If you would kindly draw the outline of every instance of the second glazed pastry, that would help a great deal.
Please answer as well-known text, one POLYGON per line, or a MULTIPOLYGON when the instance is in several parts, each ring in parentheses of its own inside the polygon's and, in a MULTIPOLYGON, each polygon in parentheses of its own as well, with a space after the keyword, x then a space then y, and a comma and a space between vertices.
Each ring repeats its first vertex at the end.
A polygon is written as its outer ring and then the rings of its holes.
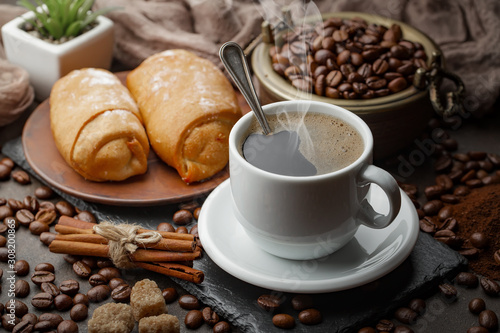
POLYGON ((186 183, 196 182, 210 177, 223 169, 228 161, 228 139, 231 128, 241 116, 241 112, 236 95, 229 81, 213 63, 184 50, 169 50, 150 57, 128 75, 127 86, 139 105, 151 146, 160 158, 175 169, 186 183))

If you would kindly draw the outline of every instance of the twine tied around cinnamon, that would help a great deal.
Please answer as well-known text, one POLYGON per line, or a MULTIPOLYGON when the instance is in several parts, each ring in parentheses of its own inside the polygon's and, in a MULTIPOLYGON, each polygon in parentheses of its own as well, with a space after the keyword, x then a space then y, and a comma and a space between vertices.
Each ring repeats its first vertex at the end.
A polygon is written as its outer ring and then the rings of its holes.
POLYGON ((159 242, 162 238, 161 234, 155 231, 151 231, 138 234, 137 232, 140 228, 139 226, 132 224, 115 224, 108 222, 103 222, 93 227, 94 232, 104 237, 108 240, 109 250, 109 257, 117 268, 132 268, 135 267, 129 255, 134 253, 140 245, 155 244, 159 242))

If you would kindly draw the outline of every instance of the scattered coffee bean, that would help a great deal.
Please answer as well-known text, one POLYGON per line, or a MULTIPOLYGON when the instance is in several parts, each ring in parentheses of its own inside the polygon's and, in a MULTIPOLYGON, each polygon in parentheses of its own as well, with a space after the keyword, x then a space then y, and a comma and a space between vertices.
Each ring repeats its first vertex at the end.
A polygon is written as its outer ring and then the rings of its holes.
POLYGON ((379 331, 385 331, 390 332, 393 330, 394 330, 395 325, 390 320, 384 319, 382 319, 377 323, 375 328, 379 331))
POLYGON ((469 311, 474 314, 478 314, 484 310, 485 310, 486 306, 485 302, 483 299, 479 298, 474 298, 469 302, 468 307, 469 311))
POLYGON ((193 216, 197 221, 199 218, 199 216, 201 211, 201 207, 197 207, 193 212, 193 216))
POLYGON ((500 294, 500 286, 497 282, 486 277, 482 277, 480 280, 480 284, 482 288, 485 293, 491 296, 496 296, 500 294))
POLYGON ((13 167, 14 169, 15 164, 13 160, 7 157, 3 157, 0 161, 0 164, 2 164, 12 169, 13 167))
POLYGON ((44 245, 48 246, 53 242, 51 241, 55 240, 56 234, 49 232, 43 232, 39 235, 39 239, 44 245))
POLYGON ((411 309, 406 307, 401 307, 395 310, 394 316, 396 319, 405 324, 412 324, 416 321, 418 314, 418 313, 411 309))
POLYGON ((217 313, 213 311, 210 307, 206 307, 202 310, 202 314, 204 322, 208 325, 213 327, 213 326, 219 322, 219 317, 217 313))
POLYGON ((52 306, 53 302, 53 297, 49 293, 45 293, 43 292, 37 294, 32 297, 31 304, 36 308, 41 310, 50 308, 52 306))
POLYGON ((452 217, 453 213, 453 207, 451 206, 444 206, 444 207, 440 209, 438 213, 438 217, 440 221, 444 221, 449 218, 452 217))
POLYGON ((432 185, 430 186, 429 186, 424 189, 424 193, 427 199, 429 200, 433 200, 438 198, 445 193, 446 190, 440 185, 432 185))
POLYGON ((407 306, 421 316, 424 312, 425 314, 426 304, 425 300, 417 298, 416 299, 412 299, 407 306))
POLYGON ((447 283, 445 283, 439 285, 439 289, 441 293, 445 298, 450 299, 454 299, 457 295, 457 289, 453 286, 447 283))
POLYGON ((274 311, 279 308, 280 304, 281 305, 282 301, 278 296, 266 294, 260 296, 257 301, 258 305, 265 310, 270 312, 274 311))
POLYGON ((484 310, 480 313, 479 314, 478 319, 479 323, 481 326, 486 328, 491 331, 497 329, 498 327, 498 318, 496 314, 496 313, 491 310, 484 310))
POLYGON ((479 326, 474 326, 476 327, 470 327, 467 331, 467 333, 489 333, 489 330, 483 327, 479 326))
POLYGON ((301 311, 298 316, 299 321, 303 324, 308 325, 316 325, 322 322, 322 317, 321 312, 316 309, 310 308, 301 311))
POLYGON ((1 247, 0 250, 0 261, 3 262, 7 262, 9 258, 8 257, 9 253, 8 252, 8 248, 6 247, 1 247))
POLYGON ((59 284, 59 288, 61 292, 70 296, 73 296, 77 294, 80 288, 79 282, 75 280, 71 279, 63 281, 59 284))
POLYGON ((73 306, 70 311, 70 318, 74 321, 76 322, 85 320, 88 316, 88 307, 84 304, 80 303, 73 306))
POLYGON ((29 174, 22 170, 16 170, 11 173, 11 177, 17 182, 22 185, 25 185, 31 183, 31 179, 29 175, 29 174))
POLYGON ((121 273, 119 269, 115 267, 104 267, 99 270, 98 273, 99 274, 106 278, 109 281, 114 278, 118 278, 121 277, 121 273))
POLYGON ((69 295, 63 294, 59 294, 53 299, 53 303, 55 308, 60 311, 65 311, 69 309, 73 306, 73 300, 69 295))
POLYGON ((15 262, 14 267, 14 271, 15 271, 17 276, 25 276, 29 274, 30 267, 29 263, 25 260, 19 260, 15 262))
POLYGON ((198 299, 195 296, 187 294, 189 295, 184 295, 179 298, 178 302, 181 308, 188 310, 195 310, 200 308, 200 304, 198 299))
MULTIPOLYGON (((1 316, 1 323, 3 328, 8 331, 12 331, 15 326, 16 325, 21 321, 18 317, 10 318, 10 316, 9 314, 5 314, 1 316)), ((2 166, 1 164, 0 167, 2 166)))
POLYGON ((458 223, 456 219, 452 218, 447 218, 442 224, 440 227, 440 230, 447 230, 454 231, 457 229, 458 223))
POLYGON ((95 303, 100 302, 109 298, 111 294, 111 289, 106 285, 100 285, 93 287, 87 292, 87 296, 90 302, 91 302, 95 303))
POLYGON ((0 220, 4 220, 7 216, 8 217, 14 216, 15 212, 14 211, 10 206, 6 205, 2 205, 1 207, 0 205, 0 220))
POLYGON ((69 216, 71 217, 77 214, 74 207, 69 203, 65 201, 60 201, 55 204, 55 207, 59 215, 69 216))
POLYGON ((54 282, 55 278, 55 277, 54 273, 46 271, 36 271, 32 274, 31 279, 31 281, 35 284, 39 286, 43 283, 46 282, 50 282, 50 283, 54 282))
POLYGON ((475 248, 466 248, 458 251, 461 255, 469 259, 473 259, 477 258, 479 254, 479 250, 475 248))
POLYGON ((395 327, 394 332, 395 333, 414 333, 414 331, 410 328, 406 326, 403 325, 399 325, 395 327))
POLYGON ((29 227, 29 224, 34 221, 35 217, 32 212, 27 209, 21 209, 16 212, 15 216, 20 225, 25 227, 29 227))
POLYGON ((22 317, 27 314, 29 310, 27 305, 21 301, 14 299, 14 309, 17 317, 21 318, 22 317))
POLYGON ((75 321, 71 320, 63 320, 57 327, 57 333, 78 333, 79 329, 78 326, 75 321))
POLYGON ((30 292, 30 285, 27 281, 23 280, 16 280, 15 284, 14 285, 14 292, 16 297, 19 298, 23 298, 28 296, 30 292))
POLYGON ((273 316, 272 321, 274 325, 275 326, 282 329, 291 329, 295 327, 295 321, 293 317, 287 314, 277 314, 273 316))
POLYGON ((213 328, 213 332, 216 333, 227 333, 231 332, 231 326, 225 321, 219 321, 213 328))
POLYGON ((7 243, 7 239, 2 235, 0 235, 0 247, 4 247, 7 243))
POLYGON ((422 210, 429 216, 433 216, 437 214, 442 207, 443 209, 443 205, 442 201, 438 200, 433 200, 429 201, 423 205, 422 210))
POLYGON ((157 230, 160 231, 175 232, 175 228, 169 223, 165 222, 161 222, 157 227, 157 230))
POLYGON ((35 196, 39 199, 46 200, 51 199, 54 195, 54 193, 52 189, 46 186, 39 186, 41 187, 37 187, 34 192, 35 196))
POLYGON ((370 327, 364 327, 360 329, 359 328, 358 333, 377 333, 377 332, 374 328, 370 327))
POLYGON ((79 293, 73 297, 73 303, 74 305, 79 304, 83 304, 87 306, 89 305, 89 301, 87 295, 79 293))
POLYGON ((40 263, 35 266, 34 271, 46 271, 50 272, 55 273, 55 269, 53 265, 49 263, 40 263))
POLYGON ((34 325, 28 321, 24 321, 22 320, 12 328, 12 333, 25 333, 32 332, 33 330, 34 325))
POLYGON ((478 286, 479 285, 479 281, 478 277, 474 274, 469 272, 460 272, 455 278, 455 282, 459 285, 465 286, 470 288, 474 288, 478 286))
POLYGON ((197 310, 191 310, 186 314, 184 322, 186 327, 190 329, 196 329, 200 327, 203 323, 203 316, 201 311, 197 310))
POLYGON ((33 313, 26 313, 21 319, 21 321, 27 321, 34 325, 38 322, 38 317, 33 313))
POLYGON ((81 257, 79 256, 65 254, 63 257, 63 258, 68 264, 72 265, 77 261, 81 260, 81 257))
POLYGON ((177 290, 174 288, 170 287, 162 290, 162 294, 164 299, 167 304, 174 302, 177 298, 178 296, 177 290))
POLYGON ((13 217, 8 217, 3 220, 3 223, 6 227, 11 228, 13 227, 16 230, 18 230, 21 225, 20 224, 16 217, 15 216, 13 217))
POLYGON ((57 327, 63 320, 63 319, 59 314, 51 313, 44 313, 40 315, 38 319, 39 322, 44 321, 49 323, 50 330, 51 329, 53 329, 57 327))
POLYGON ((52 283, 48 282, 45 282, 41 284, 40 287, 43 292, 51 294, 54 298, 55 297, 60 294, 60 291, 58 287, 52 283))
POLYGON ((173 218, 173 222, 179 225, 184 225, 188 224, 193 220, 193 216, 191 212, 190 211, 185 209, 181 209, 174 213, 173 218))
POLYGON ((40 235, 45 232, 49 232, 50 228, 48 224, 47 224, 36 220, 29 224, 29 231, 34 235, 40 235))
POLYGON ((80 211, 75 217, 76 219, 87 222, 92 223, 96 223, 97 221, 95 217, 91 212, 87 211, 80 211))
POLYGON ((189 232, 187 228, 183 226, 181 226, 177 228, 175 232, 177 233, 184 234, 188 234, 189 232))
POLYGON ((48 225, 52 224, 56 219, 57 218, 57 214, 55 210, 51 209, 41 209, 36 213, 35 218, 35 220, 44 223, 48 225))
POLYGON ((115 267, 110 259, 98 259, 96 264, 98 268, 113 267, 115 267))
POLYGON ((97 265, 97 261, 95 257, 86 256, 88 257, 82 257, 81 261, 87 265, 92 269, 94 269, 98 267, 97 265))
POLYGON ((47 320, 39 320, 34 326, 34 330, 36 331, 45 332, 49 332, 57 328, 58 327, 53 325, 55 324, 47 320))
POLYGON ((95 286, 105 284, 109 283, 108 282, 108 280, 103 276, 99 274, 94 274, 89 277, 89 283, 91 286, 95 286))
POLYGON ((11 174, 12 168, 9 167, 3 164, 0 164, 0 181, 6 180, 10 178, 11 174))
POLYGON ((111 289, 112 290, 113 290, 118 286, 122 284, 127 284, 127 282, 121 278, 114 278, 110 280, 108 284, 111 289))
POLYGON ((420 230, 426 233, 433 233, 436 231, 437 227, 432 220, 432 219, 426 216, 422 219, 419 220, 419 224, 420 230))
POLYGON ((84 278, 88 278, 91 276, 92 270, 88 265, 81 261, 78 261, 73 264, 73 270, 77 276, 84 278))
POLYGON ((111 295, 112 299, 116 302, 128 302, 130 299, 130 297, 132 289, 128 284, 121 284, 115 288, 111 291, 111 295))
POLYGON ((487 247, 489 243, 489 241, 486 235, 480 232, 474 232, 469 238, 470 243, 475 247, 479 249, 482 249, 487 247))
POLYGON ((291 301, 293 309, 297 311, 300 311, 314 307, 313 306, 313 300, 311 296, 307 295, 303 294, 305 295, 297 295, 293 297, 291 301))
POLYGON ((498 250, 494 252, 493 257, 495 262, 499 265, 500 265, 500 250, 498 250))

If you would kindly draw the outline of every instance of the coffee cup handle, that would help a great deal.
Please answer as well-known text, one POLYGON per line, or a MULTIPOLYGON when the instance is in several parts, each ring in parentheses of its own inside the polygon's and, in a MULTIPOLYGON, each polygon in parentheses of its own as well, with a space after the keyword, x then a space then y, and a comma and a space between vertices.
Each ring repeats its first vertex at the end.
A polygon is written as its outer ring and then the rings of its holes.
POLYGON ((357 218, 363 224, 369 227, 376 229, 384 228, 392 222, 399 213, 401 205, 401 194, 400 189, 395 179, 386 171, 373 165, 368 165, 358 173, 358 184, 362 186, 374 183, 381 187, 385 193, 389 201, 389 213, 386 215, 376 212, 365 197, 361 202, 361 209, 359 210, 357 218))

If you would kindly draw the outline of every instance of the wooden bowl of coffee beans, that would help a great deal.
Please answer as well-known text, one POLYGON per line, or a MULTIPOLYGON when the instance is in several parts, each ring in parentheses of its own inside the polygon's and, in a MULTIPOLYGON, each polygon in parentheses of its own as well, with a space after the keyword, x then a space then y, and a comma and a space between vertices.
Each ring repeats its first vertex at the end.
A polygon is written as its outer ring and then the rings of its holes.
POLYGON ((422 133, 433 112, 427 89, 419 90, 413 86, 414 74, 419 67, 429 70, 432 52, 440 52, 437 46, 428 36, 405 23, 376 15, 352 12, 322 14, 322 19, 304 20, 306 24, 282 31, 275 36, 273 43, 260 43, 253 52, 251 60, 253 70, 258 82, 259 95, 263 104, 285 100, 308 99, 330 103, 343 107, 355 113, 368 123, 373 133, 375 142, 374 151, 374 158, 383 158, 392 155, 409 144, 422 133))

